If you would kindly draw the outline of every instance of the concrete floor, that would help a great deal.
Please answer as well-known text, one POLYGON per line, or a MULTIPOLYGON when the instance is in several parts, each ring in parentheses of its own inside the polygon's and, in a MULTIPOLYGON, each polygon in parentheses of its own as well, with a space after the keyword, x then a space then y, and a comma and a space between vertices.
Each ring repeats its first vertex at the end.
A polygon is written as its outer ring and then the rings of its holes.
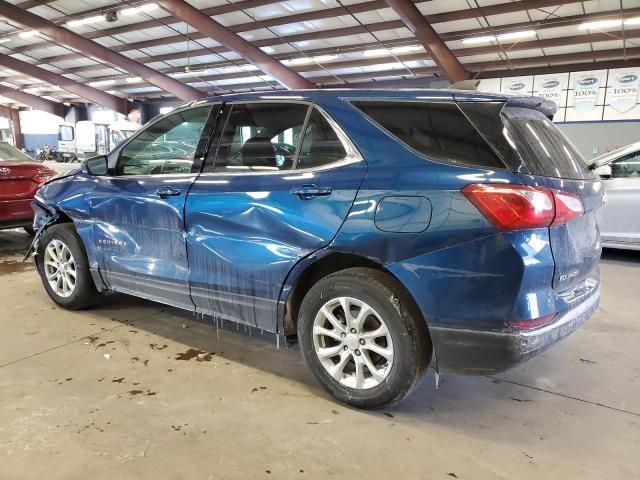
POLYGON ((110 296, 97 308, 83 312, 69 312, 56 308, 46 295, 30 264, 19 263, 28 238, 17 230, 0 233, 0 479, 219 479, 287 478, 517 479, 640 479, 640 318, 640 253, 606 252, 602 263, 603 295, 601 311, 584 327, 552 350, 522 367, 496 377, 446 377, 436 393, 432 370, 412 397, 392 411, 359 412, 339 404, 322 391, 304 365, 296 348, 275 348, 274 342, 220 329, 192 320, 188 313, 123 296, 110 296), (198 351, 211 352, 203 362, 193 357, 198 351))

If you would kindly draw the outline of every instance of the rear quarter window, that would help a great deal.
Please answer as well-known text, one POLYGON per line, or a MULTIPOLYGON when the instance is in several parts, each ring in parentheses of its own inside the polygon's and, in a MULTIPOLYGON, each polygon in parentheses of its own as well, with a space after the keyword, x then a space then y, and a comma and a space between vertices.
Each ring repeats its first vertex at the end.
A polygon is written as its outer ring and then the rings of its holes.
POLYGON ((503 122, 518 152, 526 164, 531 174, 547 177, 585 180, 594 178, 592 172, 588 169, 588 165, 578 150, 550 119, 540 112, 532 109, 506 106, 502 111, 503 122))
POLYGON ((397 101, 368 101, 354 101, 350 103, 364 113, 368 118, 395 138, 427 158, 440 162, 496 169, 505 169, 504 164, 474 126, 468 120, 455 103, 441 102, 397 101))

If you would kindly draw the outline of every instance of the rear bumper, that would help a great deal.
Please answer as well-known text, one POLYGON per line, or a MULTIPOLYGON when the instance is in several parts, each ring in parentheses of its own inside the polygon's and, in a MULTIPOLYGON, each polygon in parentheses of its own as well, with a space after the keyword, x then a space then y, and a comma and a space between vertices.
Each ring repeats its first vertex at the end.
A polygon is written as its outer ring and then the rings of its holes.
POLYGON ((505 371, 539 354, 573 332, 588 320, 599 306, 600 290, 598 286, 589 297, 569 310, 565 312, 552 323, 537 329, 523 331, 495 332, 442 327, 430 327, 430 332, 436 353, 438 371, 442 373, 486 374, 505 371))
POLYGON ((0 229, 13 228, 32 225, 34 213, 30 205, 32 200, 30 197, 26 199, 11 200, 5 201, 0 201, 0 229))

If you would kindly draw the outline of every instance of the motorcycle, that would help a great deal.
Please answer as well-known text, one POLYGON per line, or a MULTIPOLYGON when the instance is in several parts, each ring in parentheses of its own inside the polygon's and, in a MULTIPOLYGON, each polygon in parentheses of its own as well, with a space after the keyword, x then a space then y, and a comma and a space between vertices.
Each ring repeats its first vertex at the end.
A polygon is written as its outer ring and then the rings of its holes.
POLYGON ((42 149, 38 149, 37 154, 35 158, 36 161, 42 162, 46 160, 49 161, 49 160, 53 160, 56 158, 55 151, 51 150, 49 146, 45 144, 42 149))

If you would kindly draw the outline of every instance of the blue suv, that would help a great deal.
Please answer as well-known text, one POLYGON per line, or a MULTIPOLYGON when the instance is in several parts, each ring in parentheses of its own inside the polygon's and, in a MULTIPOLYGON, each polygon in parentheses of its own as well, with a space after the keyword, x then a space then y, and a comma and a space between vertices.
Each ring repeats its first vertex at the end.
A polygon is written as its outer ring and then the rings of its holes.
POLYGON ((599 258, 601 252, 597 216, 603 201, 603 188, 576 150, 550 120, 555 110, 542 99, 452 90, 322 90, 229 95, 195 102, 157 117, 108 155, 89 159, 81 169, 50 181, 39 190, 34 202, 36 237, 33 247, 36 265, 48 294, 58 305, 71 309, 87 308, 104 292, 121 292, 297 339, 307 364, 324 387, 338 399, 361 408, 379 408, 400 401, 415 388, 433 358, 438 372, 485 374, 505 370, 537 354, 578 328, 599 305, 599 258))

